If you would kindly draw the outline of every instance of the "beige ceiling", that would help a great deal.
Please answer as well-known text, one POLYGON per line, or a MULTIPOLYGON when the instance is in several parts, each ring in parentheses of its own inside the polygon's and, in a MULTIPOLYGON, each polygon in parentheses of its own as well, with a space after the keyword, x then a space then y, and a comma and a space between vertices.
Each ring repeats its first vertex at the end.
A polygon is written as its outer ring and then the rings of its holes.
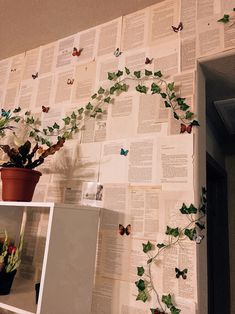
POLYGON ((0 60, 7 57, 11 56, 70 35, 93 26, 95 26, 113 19, 130 13, 162 1, 163 0, 82 0, 6 0, 0 0, 0 60))

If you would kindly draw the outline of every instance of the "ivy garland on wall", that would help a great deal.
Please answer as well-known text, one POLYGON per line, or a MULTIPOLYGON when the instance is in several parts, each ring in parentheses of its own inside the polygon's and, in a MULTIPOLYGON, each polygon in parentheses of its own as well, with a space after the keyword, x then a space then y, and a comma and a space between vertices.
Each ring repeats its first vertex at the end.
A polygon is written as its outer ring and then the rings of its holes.
MULTIPOLYGON (((178 245, 187 239, 194 241, 199 244, 204 237, 201 230, 205 229, 205 220, 207 200, 206 197, 206 192, 205 188, 202 188, 201 198, 199 207, 197 208, 192 204, 188 207, 183 203, 182 207, 178 211, 187 217, 189 222, 186 226, 173 228, 167 225, 165 233, 168 237, 167 241, 162 243, 158 243, 155 245, 149 241, 147 243, 143 243, 143 251, 148 257, 146 267, 141 266, 137 267, 137 275, 142 278, 135 282, 135 284, 138 289, 138 294, 136 299, 145 302, 151 298, 152 294, 154 294, 157 300, 158 306, 150 309, 152 314, 165 314, 169 313, 174 314, 179 314, 181 310, 175 307, 173 297, 171 294, 160 296, 157 290, 157 288, 153 280, 152 267, 158 260, 161 255, 168 249, 178 245)), ((188 269, 181 270, 175 266, 176 278, 180 279, 180 275, 183 279, 187 278, 188 269)))
MULTIPOLYGON (((91 96, 90 100, 86 105, 75 110, 69 115, 63 118, 61 124, 55 123, 42 129, 39 122, 33 117, 29 111, 25 112, 23 116, 19 114, 21 107, 6 111, 2 109, 1 119, 3 127, 0 126, 0 134, 2 137, 7 129, 13 130, 11 126, 8 126, 10 122, 21 123, 30 129, 29 136, 42 145, 51 146, 50 136, 57 136, 58 140, 71 138, 73 134, 83 130, 87 120, 92 118, 97 119, 101 119, 106 110, 106 106, 114 103, 116 97, 123 93, 128 92, 129 88, 127 83, 129 80, 136 82, 135 90, 141 94, 158 94, 164 102, 165 107, 170 109, 174 118, 180 122, 181 131, 186 129, 188 133, 191 133, 192 127, 200 125, 194 117, 194 113, 190 110, 190 106, 185 102, 185 98, 180 97, 175 90, 175 86, 174 82, 168 82, 164 79, 160 70, 155 72, 146 69, 132 72, 126 66, 123 71, 111 72, 108 73, 108 78, 113 84, 108 88, 101 87, 91 96)), ((184 228, 167 226, 165 234, 169 237, 167 242, 154 244, 149 241, 143 244, 143 252, 148 256, 147 267, 141 266, 137 268, 137 275, 142 278, 135 282, 138 292, 136 300, 140 300, 144 302, 150 299, 152 293, 155 294, 158 306, 150 309, 152 314, 179 314, 181 310, 174 306, 174 300, 171 294, 160 296, 153 280, 152 271, 152 267, 163 252, 172 247, 178 245, 187 238, 198 243, 202 240, 203 236, 199 233, 205 228, 206 200, 206 192, 203 187, 200 206, 197 209, 192 203, 188 208, 184 203, 179 210, 181 214, 186 215, 189 222, 184 228)), ((188 269, 181 270, 175 266, 176 277, 186 279, 187 275, 188 269)))
POLYGON ((31 129, 29 136, 43 145, 51 146, 50 136, 57 136, 59 141, 62 137, 66 139, 71 138, 73 134, 78 132, 84 129, 84 125, 87 120, 91 118, 101 119, 106 110, 104 109, 105 105, 112 104, 114 103, 116 97, 123 93, 128 92, 129 88, 127 82, 131 80, 136 82, 135 90, 142 94, 160 95, 164 102, 165 107, 171 109, 173 117, 181 123, 181 129, 187 128, 188 133, 191 133, 192 127, 200 125, 194 117, 194 113, 190 110, 190 106, 185 102, 185 98, 179 97, 175 90, 174 82, 168 82, 164 79, 160 70, 155 72, 150 71, 146 69, 141 71, 133 71, 133 74, 126 66, 124 71, 110 72, 108 74, 108 80, 112 81, 113 85, 106 89, 101 87, 92 95, 90 100, 85 106, 73 111, 71 114, 63 118, 61 123, 54 122, 54 124, 42 129, 40 127, 37 120, 31 115, 30 111, 26 111, 24 119, 23 117, 17 114, 21 111, 21 107, 17 108, 12 111, 2 111, 2 117, 11 119, 17 122, 23 123, 31 129), (150 81, 151 85, 147 86, 150 81))

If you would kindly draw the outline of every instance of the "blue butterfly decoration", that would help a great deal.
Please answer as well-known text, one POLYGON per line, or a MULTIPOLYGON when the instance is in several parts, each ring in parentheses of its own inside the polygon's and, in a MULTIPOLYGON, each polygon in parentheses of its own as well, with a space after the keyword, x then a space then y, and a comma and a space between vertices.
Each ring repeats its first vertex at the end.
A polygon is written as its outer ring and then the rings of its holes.
POLYGON ((10 112, 10 110, 6 111, 3 109, 1 109, 1 116, 7 118, 9 118, 10 112))
POLYGON ((127 155, 129 151, 130 150, 126 150, 122 148, 121 147, 120 154, 120 155, 127 156, 127 155))

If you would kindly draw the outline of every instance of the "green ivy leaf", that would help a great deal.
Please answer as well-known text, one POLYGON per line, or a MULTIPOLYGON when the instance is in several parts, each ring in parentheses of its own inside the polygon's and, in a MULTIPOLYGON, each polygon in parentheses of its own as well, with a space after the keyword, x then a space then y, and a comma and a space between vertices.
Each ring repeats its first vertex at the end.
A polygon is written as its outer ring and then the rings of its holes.
POLYGON ((116 74, 113 72, 108 72, 108 80, 113 80, 117 78, 116 74))
POLYGON ((109 103, 110 103, 111 99, 110 95, 109 97, 105 98, 104 101, 104 102, 109 103))
POLYGON ((87 111, 88 110, 92 110, 93 108, 93 106, 89 101, 87 105, 86 106, 87 111))
POLYGON ((158 77, 162 77, 162 75, 161 71, 156 71, 158 72, 154 72, 154 76, 158 77))
POLYGON ((109 91, 111 95, 114 94, 115 90, 116 92, 116 88, 117 87, 113 86, 109 89, 111 90, 109 91))
POLYGON ((188 206, 188 213, 191 214, 196 214, 197 213, 197 209, 193 204, 190 204, 189 208, 188 206))
POLYGON ((103 113, 102 108, 97 107, 96 109, 95 107, 95 112, 98 113, 102 113, 102 111, 103 113))
POLYGON ((186 205, 184 204, 186 203, 183 203, 181 209, 180 207, 180 212, 183 214, 188 214, 188 209, 186 205))
POLYGON ((98 91, 98 94, 104 94, 105 91, 101 86, 98 91))
POLYGON ((145 281, 141 279, 139 279, 139 280, 135 282, 135 284, 137 287, 139 291, 144 291, 146 287, 145 285, 145 281))
POLYGON ((217 22, 221 22, 225 24, 229 22, 230 20, 230 16, 228 14, 224 14, 224 15, 221 19, 217 20, 217 22))
POLYGON ((185 111, 191 107, 189 106, 185 103, 184 103, 180 105, 180 109, 183 111, 185 111))
POLYGON ((167 96, 167 94, 163 92, 159 94, 161 95, 161 97, 165 99, 167 96))
POLYGON ((197 120, 193 120, 190 124, 193 126, 200 126, 198 121, 197 120))
POLYGON ((21 111, 21 107, 17 107, 19 108, 15 108, 13 111, 13 113, 17 113, 21 111))
POLYGON ((137 296, 136 300, 140 300, 144 302, 146 302, 148 298, 147 293, 144 291, 140 291, 137 296))
POLYGON ((150 71, 146 69, 145 70, 145 76, 151 76, 153 74, 152 71, 150 71))
POLYGON ((116 74, 117 77, 119 77, 123 75, 123 71, 118 70, 118 72, 116 74))
POLYGON ((188 208, 185 204, 184 202, 181 208, 180 207, 180 212, 183 214, 195 214, 197 213, 197 209, 192 203, 188 208))
POLYGON ((161 88, 159 87, 160 86, 155 83, 153 83, 152 82, 151 87, 152 94, 157 94, 155 93, 159 94, 161 90, 161 88))
POLYGON ((134 71, 133 75, 134 74, 135 77, 136 75, 136 78, 140 78, 141 76, 141 71, 134 71))
POLYGON ((178 114, 174 111, 173 115, 175 119, 179 120, 179 118, 178 114))
POLYGON ((78 109, 79 116, 80 115, 84 112, 84 108, 82 108, 78 109))
POLYGON ((166 295, 163 295, 162 298, 162 302, 168 307, 166 308, 171 308, 173 306, 172 302, 172 298, 170 294, 166 295))
POLYGON ((53 126, 53 129, 59 129, 59 125, 55 122, 53 126))
POLYGON ((144 274, 145 270, 143 266, 139 267, 137 267, 137 274, 138 276, 142 276, 144 274))
POLYGON ((206 205, 204 204, 199 207, 199 211, 203 213, 204 215, 206 212, 206 205))
POLYGON ((127 91, 128 91, 129 86, 128 85, 124 83, 123 85, 122 83, 121 90, 126 92, 127 91))
POLYGON ((197 222, 194 224, 200 228, 200 230, 201 230, 205 229, 205 225, 200 223, 201 222, 197 222))
POLYGON ((185 117, 187 120, 191 120, 194 115, 195 114, 190 111, 186 111, 185 116, 185 117))
POLYGON ((174 306, 173 306, 170 308, 171 314, 178 314, 182 311, 174 306))
POLYGON ((20 117, 15 117, 14 120, 15 122, 19 122, 20 121, 20 117))
POLYGON ((193 240, 195 235, 196 235, 196 229, 194 228, 190 229, 185 229, 184 234, 192 241, 193 240))
POLYGON ((130 70, 126 67, 125 66, 125 71, 128 76, 130 74, 130 70))
POLYGON ((31 114, 30 111, 26 111, 25 114, 27 116, 29 116, 31 114))
POLYGON ((150 264, 153 260, 153 258, 151 258, 147 260, 147 264, 150 264))
POLYGON ((26 121, 27 124, 33 124, 35 121, 33 117, 28 117, 26 121))
POLYGON ((143 85, 138 84, 140 85, 136 86, 136 91, 138 91, 138 92, 146 94, 147 92, 147 87, 143 85))
POLYGON ((176 100, 179 106, 184 104, 185 102, 184 103, 185 99, 185 98, 178 97, 176 100))
POLYGON ((43 129, 43 132, 46 136, 47 134, 47 129, 43 129))
POLYGON ((75 120, 77 117, 77 116, 74 111, 73 111, 71 115, 71 119, 75 120))
POLYGON ((153 246, 151 242, 149 241, 146 243, 148 244, 142 243, 143 248, 143 252, 146 253, 151 250, 152 250, 153 246))
POLYGON ((67 117, 62 119, 64 121, 65 125, 69 125, 71 120, 70 117, 67 117))
POLYGON ((170 91, 173 91, 174 89, 174 82, 170 83, 168 83, 167 86, 170 91))
POLYGON ((48 126, 48 129, 51 134, 54 130, 53 127, 48 126))
POLYGON ((97 97, 97 93, 96 93, 92 95, 91 98, 94 99, 97 97))
POLYGON ((164 101, 165 107, 167 108, 171 108, 171 104, 167 101, 164 101))
POLYGON ((166 246, 164 243, 159 243, 158 242, 157 247, 160 249, 166 246))
POLYGON ((170 235, 175 237, 179 236, 179 228, 178 227, 176 228, 172 228, 168 226, 167 225, 167 229, 165 233, 165 234, 170 235))

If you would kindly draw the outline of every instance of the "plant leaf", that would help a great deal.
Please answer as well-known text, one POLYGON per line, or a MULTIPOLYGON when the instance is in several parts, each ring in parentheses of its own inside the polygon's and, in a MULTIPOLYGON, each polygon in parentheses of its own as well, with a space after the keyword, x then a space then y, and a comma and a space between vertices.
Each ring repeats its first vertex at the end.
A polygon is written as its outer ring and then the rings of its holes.
POLYGON ((144 291, 140 291, 137 296, 136 300, 140 300, 144 302, 146 302, 148 298, 147 293, 144 291))
POLYGON ((148 244, 142 243, 143 248, 143 252, 146 253, 154 248, 153 247, 153 246, 151 242, 149 241, 146 243, 148 244))
POLYGON ((165 233, 165 234, 170 235, 175 237, 179 236, 179 228, 178 227, 176 228, 172 228, 168 226, 167 225, 167 229, 165 233))
POLYGON ((184 233, 192 242, 194 238, 194 237, 196 234, 196 229, 194 228, 190 229, 185 229, 184 233))
POLYGON ((139 280, 135 282, 135 284, 137 287, 139 291, 144 291, 146 287, 145 285, 145 281, 141 279, 139 279, 139 280))
POLYGON ((134 71, 133 75, 134 74, 135 77, 136 75, 136 78, 140 78, 141 76, 141 71, 134 71))
POLYGON ((138 276, 142 276, 144 274, 145 270, 143 266, 139 267, 137 267, 137 274, 138 276))

